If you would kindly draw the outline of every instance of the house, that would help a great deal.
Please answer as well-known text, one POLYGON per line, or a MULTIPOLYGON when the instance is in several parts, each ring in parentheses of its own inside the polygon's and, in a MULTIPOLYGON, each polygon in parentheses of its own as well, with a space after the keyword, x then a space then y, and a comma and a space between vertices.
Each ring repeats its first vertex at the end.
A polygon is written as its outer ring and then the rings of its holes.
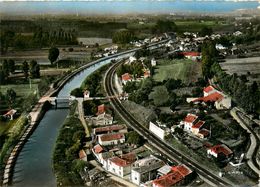
POLYGON ((126 73, 121 76, 122 82, 125 86, 126 84, 126 83, 133 80, 132 77, 132 75, 128 73, 126 73))
POLYGON ((220 145, 216 145, 212 147, 207 150, 207 154, 210 155, 215 156, 213 157, 217 158, 221 156, 224 156, 226 158, 232 157, 233 155, 232 149, 231 151, 225 144, 218 144, 220 145))
POLYGON ((105 146, 109 145, 113 145, 120 144, 125 142, 125 135, 122 133, 116 133, 112 134, 104 134, 96 136, 98 137, 98 143, 101 145, 105 146))
MULTIPOLYGON (((126 128, 122 125, 111 125, 113 126, 108 126, 96 128, 93 129, 93 134, 96 135, 102 134, 107 133, 105 134, 109 133, 112 133, 121 131, 125 129, 126 128)), ((124 132, 126 132, 125 130, 124 132)))
POLYGON ((98 144, 94 146, 92 150, 93 155, 94 155, 100 164, 102 164, 103 168, 105 168, 107 171, 108 164, 107 166, 108 159, 114 157, 115 155, 113 151, 106 152, 104 148, 100 145, 98 144))
POLYGON ((197 52, 183 52, 179 53, 181 54, 185 57, 194 61, 198 61, 201 60, 201 53, 197 52))
POLYGON ((157 174, 157 170, 164 165, 165 165, 164 162, 157 158, 152 156, 136 161, 132 169, 131 174, 131 181, 137 185, 139 185, 148 181, 153 180, 156 178, 157 174))
POLYGON ((204 97, 205 97, 215 92, 215 88, 214 87, 210 85, 211 86, 208 86, 203 89, 203 93, 204 97))
POLYGON ((152 75, 150 75, 150 70, 145 70, 144 73, 144 78, 148 78, 152 75))
POLYGON ((131 63, 136 61, 137 60, 136 57, 132 56, 129 57, 129 62, 131 63))
POLYGON ((3 115, 5 117, 11 119, 9 120, 13 120, 15 115, 16 115, 17 111, 18 110, 12 109, 8 111, 8 112, 3 115))
POLYGON ((87 157, 86 153, 83 149, 79 151, 79 159, 85 161, 87 161, 87 157))
POLYGON ((104 104, 98 106, 98 110, 96 114, 97 116, 105 113, 106 112, 106 108, 104 104))
POLYGON ((126 175, 130 174, 132 166, 132 165, 136 159, 136 157, 134 153, 130 153, 123 155, 118 157, 118 156, 113 157, 108 159, 108 171, 118 176, 123 178, 126 175))
POLYGON ((93 117, 91 118, 92 122, 92 124, 97 126, 112 125, 113 123, 113 116, 109 114, 103 113, 104 114, 100 114, 96 117, 93 117))
POLYGON ((199 132, 202 128, 205 123, 205 121, 199 120, 198 122, 193 125, 191 130, 194 135, 198 135, 199 132))
POLYGON ((206 129, 202 128, 204 129, 199 130, 199 132, 197 134, 198 137, 202 139, 206 138, 210 135, 210 131, 206 129))
POLYGON ((227 109, 231 108, 232 103, 231 98, 227 96, 223 93, 219 91, 212 86, 211 85, 203 89, 203 93, 204 97, 196 98, 186 98, 187 102, 192 102, 196 103, 200 102, 207 103, 214 103, 214 106, 219 110, 223 109, 227 109))
POLYGON ((180 122, 180 126, 184 125, 183 129, 189 132, 191 132, 192 128, 192 127, 196 122, 198 118, 199 117, 194 114, 188 113, 184 120, 180 122))
POLYGON ((155 59, 153 57, 151 60, 151 66, 153 67, 157 65, 157 63, 155 59))
POLYGON ((91 91, 85 90, 83 94, 84 95, 84 99, 90 98, 90 92, 91 91))
POLYGON ((186 165, 182 164, 182 165, 172 167, 171 171, 167 174, 162 176, 157 179, 156 178, 153 182, 153 187, 164 187, 179 186, 183 185, 188 182, 193 178, 193 171, 189 169, 186 165))
POLYGON ((215 47, 217 50, 226 50, 228 48, 226 47, 221 44, 216 44, 215 47))
POLYGON ((151 122, 150 120, 149 126, 149 130, 157 136, 163 140, 164 140, 165 136, 166 136, 170 133, 170 129, 166 127, 166 125, 165 124, 161 124, 161 123, 157 121, 155 122, 151 122))

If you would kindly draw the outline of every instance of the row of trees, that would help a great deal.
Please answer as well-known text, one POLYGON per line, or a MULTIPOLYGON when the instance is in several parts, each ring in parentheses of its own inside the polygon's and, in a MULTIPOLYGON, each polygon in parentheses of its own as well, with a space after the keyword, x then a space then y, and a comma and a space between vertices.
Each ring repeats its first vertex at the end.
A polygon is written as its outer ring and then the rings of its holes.
MULTIPOLYGON (((25 79, 26 79, 30 76, 32 78, 39 78, 40 76, 40 65, 36 62, 38 61, 33 60, 28 63, 27 61, 24 61, 21 68, 24 74, 25 79)), ((15 71, 16 70, 15 61, 11 60, 4 60, 2 64, 2 66, 0 72, 0 85, 2 85, 8 83, 8 79, 11 72, 13 74, 15 71)))
POLYGON ((123 30, 115 32, 112 38, 113 43, 123 44, 127 44, 136 38, 133 32, 132 32, 128 30, 123 30))
POLYGON ((17 96, 16 92, 12 89, 7 89, 5 94, 1 92, 0 93, 0 103, 3 107, 4 105, 5 101, 10 109, 11 108, 12 108, 15 102, 17 96))

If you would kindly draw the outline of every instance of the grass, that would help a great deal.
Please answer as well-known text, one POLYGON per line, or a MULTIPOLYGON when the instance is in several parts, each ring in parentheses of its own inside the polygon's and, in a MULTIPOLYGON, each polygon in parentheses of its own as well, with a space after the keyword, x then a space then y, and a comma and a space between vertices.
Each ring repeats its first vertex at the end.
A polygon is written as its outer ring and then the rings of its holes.
POLYGON ((155 70, 154 80, 162 82, 160 81, 166 80, 171 78, 176 79, 181 79, 184 83, 188 84, 197 80, 201 75, 201 67, 200 69, 201 64, 199 62, 195 62, 187 59, 182 59, 184 60, 160 60, 158 65, 155 70))
POLYGON ((0 87, 0 91, 4 94, 6 93, 7 89, 12 89, 16 92, 17 96, 24 97, 25 97, 29 95, 34 93, 38 88, 38 84, 31 84, 31 90, 29 84, 11 84, 9 85, 1 85, 0 87))
POLYGON ((4 122, 0 121, 0 136, 6 133, 8 130, 9 129, 19 120, 17 119, 13 119, 15 120, 4 122))

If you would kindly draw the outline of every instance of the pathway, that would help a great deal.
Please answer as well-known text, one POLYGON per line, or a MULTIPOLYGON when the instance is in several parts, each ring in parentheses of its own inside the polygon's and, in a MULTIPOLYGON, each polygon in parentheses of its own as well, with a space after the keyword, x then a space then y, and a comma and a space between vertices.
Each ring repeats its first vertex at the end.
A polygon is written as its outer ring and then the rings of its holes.
POLYGON ((85 115, 84 116, 83 101, 85 99, 81 98, 77 98, 78 104, 78 106, 79 118, 82 124, 85 129, 86 137, 90 137, 90 132, 88 126, 84 117, 85 115))

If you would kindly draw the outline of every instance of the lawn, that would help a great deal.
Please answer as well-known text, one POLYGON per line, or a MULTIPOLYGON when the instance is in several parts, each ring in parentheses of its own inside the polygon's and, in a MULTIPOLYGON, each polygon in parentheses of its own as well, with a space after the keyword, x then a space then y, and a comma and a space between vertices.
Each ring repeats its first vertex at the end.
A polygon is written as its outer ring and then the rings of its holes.
POLYGON ((159 64, 156 68, 155 71, 154 80, 157 81, 161 81, 166 80, 172 78, 177 79, 181 79, 184 83, 188 84, 196 81, 201 75, 201 64, 200 62, 196 62, 186 59, 182 59, 184 60, 159 60, 159 64))
POLYGON ((28 84, 17 84, 1 85, 0 88, 0 92, 3 94, 5 94, 7 89, 12 89, 16 92, 17 96, 21 97, 25 97, 29 95, 29 94, 33 94, 38 88, 38 84, 32 83, 30 89, 30 85, 28 84))

